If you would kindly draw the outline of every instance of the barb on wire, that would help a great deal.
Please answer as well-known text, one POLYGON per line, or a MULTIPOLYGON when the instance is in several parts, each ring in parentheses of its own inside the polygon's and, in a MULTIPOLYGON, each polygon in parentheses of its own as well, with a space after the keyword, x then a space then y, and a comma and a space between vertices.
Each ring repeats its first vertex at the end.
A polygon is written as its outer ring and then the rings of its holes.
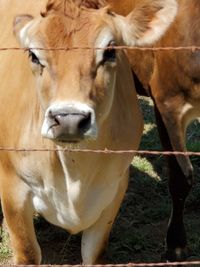
MULTIPOLYGON (((103 48, 99 47, 93 47, 87 46, 85 47, 67 47, 49 48, 33 47, 28 49, 33 49, 49 51, 60 51, 79 50, 104 50, 112 48, 112 49, 121 50, 129 50, 148 51, 155 51, 153 52, 162 51, 191 51, 193 52, 198 51, 200 50, 200 46, 189 46, 171 47, 142 47, 124 46, 115 46, 103 48)), ((0 50, 1 51, 15 50, 18 51, 26 51, 27 49, 27 48, 13 47, 1 47, 0 50)))

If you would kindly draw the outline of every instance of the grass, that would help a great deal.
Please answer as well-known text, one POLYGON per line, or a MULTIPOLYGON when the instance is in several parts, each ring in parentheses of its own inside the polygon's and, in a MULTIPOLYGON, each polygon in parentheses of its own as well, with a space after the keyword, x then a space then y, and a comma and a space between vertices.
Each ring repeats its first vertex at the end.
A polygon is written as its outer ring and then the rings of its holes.
MULTIPOLYGON (((170 210, 170 199, 168 191, 167 170, 166 162, 164 156, 155 156, 150 155, 135 157, 130 168, 130 178, 129 187, 122 205, 118 216, 111 233, 110 240, 107 250, 107 261, 112 264, 117 263, 140 262, 159 262, 161 255, 164 251, 164 242, 170 210)), ((38 239, 43 251, 44 258, 43 262, 47 264, 77 264, 81 262, 80 253, 80 241, 81 235, 72 236, 68 234, 63 230, 49 224, 42 219, 37 217, 35 223, 38 239)), ((198 157, 191 157, 195 172, 196 182, 186 204, 185 213, 185 220, 188 237, 188 243, 190 254, 190 259, 200 259, 200 230, 199 226, 200 216, 200 182, 199 178, 200 168, 200 161, 198 157)), ((145 127, 140 148, 142 150, 161 150, 161 147, 155 122, 152 102, 147 98, 140 98, 140 102, 143 112, 145 120, 145 127)), ((200 151, 200 131, 199 122, 195 121, 189 128, 187 132, 187 146, 190 151, 200 151)), ((5 263, 10 257, 10 251, 8 247, 8 240, 7 235, 3 231, 2 240, 0 246, 0 263, 5 263)))
POLYGON ((8 262, 12 256, 12 252, 9 245, 9 237, 7 232, 2 228, 1 230, 1 234, 0 251, 0 263, 3 264, 8 262))

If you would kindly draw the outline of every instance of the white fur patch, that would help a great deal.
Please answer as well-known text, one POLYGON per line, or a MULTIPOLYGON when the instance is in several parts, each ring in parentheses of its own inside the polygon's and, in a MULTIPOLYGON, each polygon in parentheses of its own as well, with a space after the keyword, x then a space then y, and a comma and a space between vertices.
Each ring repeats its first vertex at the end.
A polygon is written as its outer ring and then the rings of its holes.
POLYGON ((137 40, 137 45, 150 45, 154 43, 159 40, 159 39, 165 32, 173 21, 177 13, 178 4, 177 3, 175 0, 162 0, 164 8, 163 8, 158 12, 157 13, 155 17, 152 21, 149 26, 150 29, 146 32, 144 34, 141 38, 137 40))
POLYGON ((19 38, 22 46, 25 47, 27 47, 30 41, 29 40, 28 35, 27 37, 27 32, 30 27, 32 23, 33 22, 30 22, 26 24, 21 30, 19 34, 19 38))
POLYGON ((45 51, 42 49, 44 48, 41 43, 37 41, 35 35, 33 39, 32 35, 30 38, 28 31, 32 28, 36 26, 36 28, 38 23, 39 22, 31 21, 25 25, 21 30, 19 34, 19 36, 20 42, 22 46, 29 49, 36 55, 40 62, 43 66, 48 66, 48 63, 45 56, 45 51))
POLYGON ((108 28, 104 28, 100 33, 95 43, 95 47, 99 48, 103 48, 101 49, 97 49, 96 52, 96 64, 100 63, 103 59, 103 55, 105 50, 103 49, 106 48, 114 39, 114 37, 110 29, 108 28))
POLYGON ((180 114, 180 118, 181 118, 187 114, 188 112, 194 108, 192 104, 188 103, 186 103, 183 107, 180 114))

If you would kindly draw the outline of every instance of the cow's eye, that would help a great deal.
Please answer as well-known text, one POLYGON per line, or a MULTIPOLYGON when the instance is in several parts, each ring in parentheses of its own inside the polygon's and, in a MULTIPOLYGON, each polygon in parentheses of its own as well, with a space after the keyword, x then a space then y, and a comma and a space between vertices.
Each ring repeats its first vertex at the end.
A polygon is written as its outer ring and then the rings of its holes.
POLYGON ((39 65, 43 65, 40 63, 40 61, 36 55, 35 56, 35 52, 34 54, 30 49, 29 52, 29 58, 31 59, 32 63, 39 65))
POLYGON ((107 48, 105 50, 103 56, 103 60, 104 64, 106 62, 115 62, 116 58, 116 49, 114 47, 115 43, 114 45, 114 42, 111 42, 107 48))

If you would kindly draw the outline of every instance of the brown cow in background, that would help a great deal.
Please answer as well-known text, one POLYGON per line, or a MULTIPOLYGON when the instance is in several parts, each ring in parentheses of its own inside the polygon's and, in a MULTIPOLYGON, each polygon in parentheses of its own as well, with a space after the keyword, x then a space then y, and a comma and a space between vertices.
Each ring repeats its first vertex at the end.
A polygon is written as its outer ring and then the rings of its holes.
MULTIPOLYGON (((136 90, 140 93, 142 88, 146 95, 151 95, 155 105, 155 113, 161 141, 165 151, 186 151, 186 147, 185 138, 187 126, 195 119, 200 117, 200 51, 169 51, 149 52, 127 51, 128 56, 136 78, 136 90)), ((169 189, 171 194, 173 207, 168 227, 167 238, 166 240, 167 244, 166 258, 170 260, 180 260, 185 258, 187 241, 184 227, 183 216, 185 202, 193 183, 193 168, 188 156, 168 156, 169 170, 169 189)), ((174 47, 185 46, 200 46, 200 0, 177 0, 178 4, 178 15, 163 38, 155 45, 158 47, 165 47, 170 46, 174 47)), ((141 0, 120 0, 107 0, 115 11, 125 15, 130 12, 129 8, 133 8, 141 0)))

